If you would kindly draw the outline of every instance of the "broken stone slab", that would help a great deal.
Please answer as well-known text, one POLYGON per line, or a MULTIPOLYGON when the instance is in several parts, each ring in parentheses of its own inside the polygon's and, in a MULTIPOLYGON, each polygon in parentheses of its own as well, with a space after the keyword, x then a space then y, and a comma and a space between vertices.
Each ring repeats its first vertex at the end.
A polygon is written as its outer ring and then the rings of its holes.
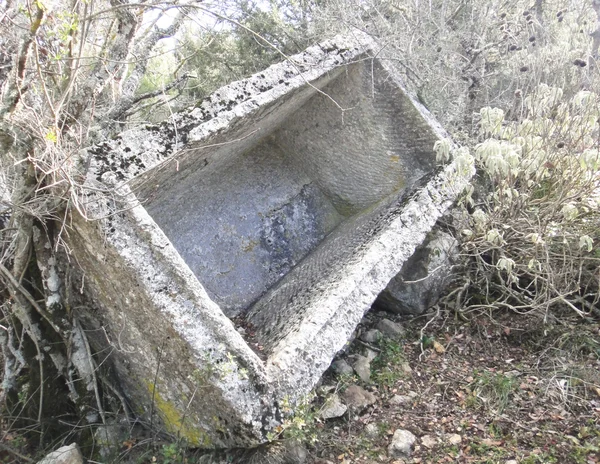
POLYGON ((74 214, 66 240, 80 272, 72 271, 80 304, 72 304, 83 321, 94 350, 107 356, 102 365, 109 366, 134 414, 195 446, 219 448, 254 446, 285 420, 283 404, 296 404, 308 394, 353 332, 376 298, 467 184, 472 172, 464 172, 453 163, 436 168, 433 144, 446 135, 425 109, 404 92, 399 76, 389 63, 377 58, 378 46, 367 37, 357 34, 327 41, 247 79, 226 86, 194 108, 174 115, 163 123, 126 132, 88 150, 87 195, 82 201, 86 214, 74 214), (96 193, 111 188, 111 196, 96 193))
POLYGON ((83 457, 76 443, 72 443, 71 445, 61 447, 54 451, 50 453, 45 457, 42 460, 38 461, 38 464, 83 464, 83 457))
POLYGON ((420 245, 412 256, 403 266, 401 272, 396 275, 378 297, 375 304, 379 308, 399 314, 419 315, 423 313, 437 302, 446 285, 451 274, 452 265, 456 263, 459 251, 458 246, 458 241, 448 233, 435 228, 428 236, 424 243, 420 245))

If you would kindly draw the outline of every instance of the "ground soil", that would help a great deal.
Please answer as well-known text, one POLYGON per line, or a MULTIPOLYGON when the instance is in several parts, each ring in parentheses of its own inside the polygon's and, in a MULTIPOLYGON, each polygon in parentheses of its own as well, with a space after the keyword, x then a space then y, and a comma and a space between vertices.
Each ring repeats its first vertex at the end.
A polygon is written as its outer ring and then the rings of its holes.
MULTIPOLYGON (((358 414, 349 414, 337 419, 315 422, 316 434, 306 438, 311 441, 310 460, 313 464, 388 463, 595 463, 600 461, 600 340, 598 324, 591 321, 562 319, 561 324, 545 325, 537 317, 508 314, 497 315, 473 314, 459 317, 451 312, 438 311, 422 317, 410 319, 395 317, 408 331, 402 340, 382 340, 379 344, 380 356, 374 361, 370 384, 361 383, 357 378, 340 378, 332 374, 324 378, 324 385, 334 385, 340 391, 354 382, 375 393, 378 399, 377 403, 358 414), (412 455, 408 457, 389 457, 387 449, 396 429, 407 429, 417 437, 412 455), (413 400, 395 405, 392 397, 415 392, 413 400)), ((378 318, 391 315, 371 313, 365 321, 366 325, 378 318)), ((364 343, 355 342, 350 351, 364 351, 364 343)))

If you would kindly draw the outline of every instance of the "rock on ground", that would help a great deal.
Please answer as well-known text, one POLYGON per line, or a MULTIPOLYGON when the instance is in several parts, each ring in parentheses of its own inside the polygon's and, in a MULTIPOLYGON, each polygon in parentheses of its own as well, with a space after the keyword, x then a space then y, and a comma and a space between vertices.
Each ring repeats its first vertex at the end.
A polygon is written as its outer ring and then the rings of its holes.
POLYGON ((355 362, 353 366, 354 370, 363 382, 368 383, 370 382, 371 371, 370 366, 370 360, 366 357, 358 355, 355 362))
POLYGON ((416 315, 421 314, 437 302, 451 274, 452 265, 456 262, 458 255, 458 241, 449 234, 439 230, 434 229, 421 246, 417 248, 414 254, 403 266, 401 272, 392 279, 386 288, 377 298, 376 305, 386 310, 400 314, 411 314, 416 315))
POLYGON ((37 464, 83 464, 83 457, 76 444, 74 443, 68 446, 64 446, 50 453, 37 464))
POLYGON ((354 370, 350 364, 345 360, 343 358, 332 363, 332 367, 333 371, 339 375, 352 375, 354 374, 354 370))
POLYGON ((389 338, 393 339, 397 339, 402 337, 405 333, 405 329, 399 324, 388 319, 383 319, 377 323, 377 329, 384 335, 389 338))
POLYGON ((337 394, 332 394, 326 401, 323 407, 321 408, 320 415, 322 419, 328 419, 340 417, 345 414, 347 410, 347 406, 343 404, 341 400, 337 394))
POLYGON ((342 396, 343 399, 348 408, 355 411, 360 411, 376 402, 376 397, 371 393, 365 390, 361 387, 356 385, 352 385, 346 389, 342 396))
POLYGON ((461 435, 457 434, 453 434, 448 437, 448 443, 450 443, 452 445, 457 445, 461 443, 462 442, 462 438, 461 435))
POLYGON ((361 340, 367 343, 375 343, 379 342, 382 337, 382 333, 379 330, 375 329, 371 329, 361 334, 361 340))
POLYGON ((430 449, 436 446, 438 442, 436 438, 430 435, 426 435, 422 437, 421 438, 421 443, 426 447, 430 449))
POLYGON ((394 432, 391 443, 388 448, 388 453, 390 457, 407 457, 411 454, 413 445, 416 440, 416 436, 407 430, 399 429, 394 432))
POLYGON ((394 395, 389 401, 390 404, 399 405, 409 403, 415 398, 416 398, 417 394, 414 392, 408 392, 408 394, 406 395, 394 395))
POLYGON ((374 423, 370 423, 365 426, 365 427, 364 431, 367 436, 373 438, 377 437, 379 434, 378 428, 376 424, 374 423))

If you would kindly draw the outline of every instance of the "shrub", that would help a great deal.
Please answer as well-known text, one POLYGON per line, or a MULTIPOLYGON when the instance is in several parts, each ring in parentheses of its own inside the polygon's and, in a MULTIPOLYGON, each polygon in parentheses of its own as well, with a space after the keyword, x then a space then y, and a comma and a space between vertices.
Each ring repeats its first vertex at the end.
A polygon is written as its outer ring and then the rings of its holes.
POLYGON ((468 225, 462 232, 465 238, 464 247, 470 259, 467 275, 469 289, 463 302, 471 309, 506 308, 522 313, 534 312, 546 318, 567 309, 581 316, 597 313, 600 252, 600 193, 599 182, 600 152, 598 144, 600 108, 598 95, 589 91, 580 91, 571 98, 565 98, 561 89, 543 84, 523 100, 523 118, 508 122, 502 110, 487 107, 480 110, 480 142, 474 149, 480 180, 489 187, 479 198, 470 191, 464 199, 470 210, 468 225))

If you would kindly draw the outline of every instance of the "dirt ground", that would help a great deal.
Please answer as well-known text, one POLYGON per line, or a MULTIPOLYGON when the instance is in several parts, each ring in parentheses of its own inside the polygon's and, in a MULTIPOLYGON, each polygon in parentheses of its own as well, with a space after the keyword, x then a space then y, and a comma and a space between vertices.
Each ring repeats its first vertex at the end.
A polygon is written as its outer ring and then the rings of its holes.
MULTIPOLYGON (((552 329, 544 328, 537 318, 506 313, 495 320, 486 314, 470 315, 458 319, 454 313, 442 311, 413 319, 396 319, 408 330, 401 340, 384 339, 378 343, 379 355, 372 363, 371 383, 363 383, 356 377, 339 378, 332 374, 324 379, 324 385, 335 385, 339 393, 355 382, 375 394, 378 402, 358 414, 347 414, 339 419, 314 422, 312 430, 307 426, 304 439, 311 443, 310 460, 313 464, 404 463, 595 463, 600 462, 600 336, 598 324, 590 321, 564 319, 552 329), (396 428, 408 430, 417 437, 411 457, 389 457, 387 449, 396 428)), ((366 318, 366 324, 380 317, 390 318, 390 314, 372 313, 366 318)), ((364 343, 355 342, 350 351, 364 351, 364 343)))

